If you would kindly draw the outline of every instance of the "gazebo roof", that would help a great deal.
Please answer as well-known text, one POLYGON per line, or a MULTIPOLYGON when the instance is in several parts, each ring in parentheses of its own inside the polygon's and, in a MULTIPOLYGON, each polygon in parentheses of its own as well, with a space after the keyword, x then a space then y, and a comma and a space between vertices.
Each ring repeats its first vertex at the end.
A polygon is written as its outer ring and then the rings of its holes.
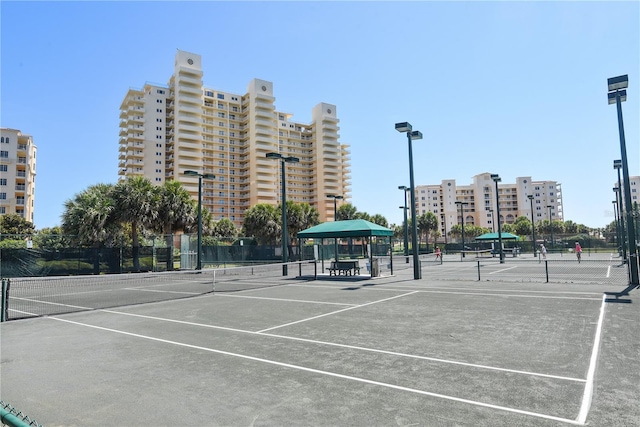
POLYGON ((326 222, 297 233, 297 238, 332 238, 355 237, 384 236, 393 236, 392 230, 368 221, 360 219, 355 220, 350 220, 326 222))
MULTIPOLYGON (((499 240, 499 236, 497 232, 493 233, 487 233, 479 236, 474 239, 476 240, 499 240)), ((502 240, 515 240, 519 239, 519 236, 510 233, 502 232, 501 235, 502 240)))

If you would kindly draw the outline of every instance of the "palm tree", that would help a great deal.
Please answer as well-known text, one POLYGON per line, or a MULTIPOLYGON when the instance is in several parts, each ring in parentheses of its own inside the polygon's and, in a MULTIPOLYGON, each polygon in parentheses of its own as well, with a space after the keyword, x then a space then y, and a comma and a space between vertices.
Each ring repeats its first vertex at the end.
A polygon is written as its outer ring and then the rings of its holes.
POLYGON ((215 223, 213 233, 216 238, 232 238, 236 237, 238 232, 235 225, 232 221, 227 218, 223 218, 215 223))
POLYGON ((174 261, 173 252, 173 231, 184 229, 197 223, 197 211, 196 204, 186 189, 177 181, 173 180, 169 180, 159 187, 154 187, 157 194, 157 219, 151 228, 155 231, 161 233, 165 236, 166 244, 168 249, 167 268, 168 271, 173 270, 174 261))
POLYGON ((139 241, 139 232, 152 225, 157 216, 156 206, 158 206, 157 197, 157 193, 149 180, 140 176, 134 176, 118 182, 113 189, 113 198, 115 205, 115 215, 118 221, 122 223, 126 223, 131 225, 131 234, 133 249, 133 263, 134 271, 140 272, 139 253, 140 244, 139 241))
POLYGON ((342 204, 337 210, 337 220, 348 220, 357 219, 358 212, 356 207, 349 203, 342 204))
POLYGON ((426 237, 427 247, 428 249, 428 243, 430 232, 438 229, 438 220, 434 213, 429 211, 417 217, 417 226, 419 233, 420 237, 424 236, 426 237))
POLYGON ((94 246, 94 274, 99 274, 99 265, 98 248, 110 238, 114 237, 117 227, 114 221, 114 214, 115 208, 112 197, 113 185, 109 184, 98 184, 89 187, 81 193, 76 194, 74 198, 66 201, 64 205, 64 211, 62 217, 62 229, 64 233, 76 236, 80 245, 94 246))

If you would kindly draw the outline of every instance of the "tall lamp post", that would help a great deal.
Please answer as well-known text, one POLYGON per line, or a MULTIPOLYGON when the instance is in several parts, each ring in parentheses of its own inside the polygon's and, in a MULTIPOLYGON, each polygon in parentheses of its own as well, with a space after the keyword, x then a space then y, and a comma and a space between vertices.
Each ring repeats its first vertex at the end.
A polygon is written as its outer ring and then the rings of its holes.
POLYGON ((534 196, 532 195, 527 195, 528 199, 530 200, 531 210, 532 233, 532 240, 533 256, 536 257, 536 244, 535 227, 535 223, 533 206, 533 202, 534 196))
POLYGON ((415 208, 415 192, 413 166, 412 143, 413 140, 420 140, 423 136, 420 131, 413 131, 410 123, 407 122, 395 123, 395 129, 400 132, 407 134, 409 159, 411 205, 412 231, 412 246, 413 258, 414 280, 421 279, 421 270, 419 260, 419 251, 417 235, 416 206, 415 208))
POLYGON ((551 244, 551 248, 553 248, 554 244, 553 233, 553 228, 552 213, 553 205, 548 205, 546 206, 549 210, 549 224, 551 244))
POLYGON ((501 180, 498 174, 491 174, 491 178, 495 183, 496 207, 496 212, 498 224, 498 229, 499 249, 500 263, 504 263, 504 258, 502 238, 501 228, 500 213, 500 207, 498 189, 498 184, 501 180))
POLYGON ((618 211, 621 237, 619 240, 622 246, 623 262, 627 263, 627 246, 629 242, 625 235, 625 226, 626 218, 623 217, 624 208, 623 201, 623 196, 621 191, 622 187, 621 174, 622 164, 622 160, 614 160, 613 166, 617 171, 618 183, 617 187, 614 187, 614 191, 616 192, 616 198, 618 201, 618 211))
POLYGON ((495 224, 494 215, 494 211, 493 209, 489 209, 490 215, 491 213, 492 227, 492 232, 495 232, 495 224))
MULTIPOLYGON (((334 222, 337 221, 337 200, 339 199, 343 199, 343 196, 339 195, 327 195, 328 198, 332 198, 334 203, 334 222)), ((335 259, 336 263, 338 260, 338 240, 337 236, 334 240, 335 259)))
POLYGON ((405 186, 398 186, 398 189, 403 191, 404 199, 404 207, 399 207, 404 209, 404 254, 406 263, 409 263, 408 250, 408 229, 407 206, 407 198, 406 194, 409 188, 405 186))
POLYGON ((617 221, 619 233, 618 241, 619 249, 619 253, 622 257, 622 263, 627 263, 627 253, 626 244, 625 229, 624 220, 622 216, 622 196, 619 191, 620 187, 613 187, 613 190, 616 196, 617 212, 617 221))
POLYGON ((462 227, 462 244, 461 257, 464 258, 465 256, 464 250, 465 248, 465 244, 464 223, 464 217, 463 206, 470 204, 467 202, 457 201, 454 203, 460 207, 460 212, 462 223, 461 221, 462 227))
POLYGON ((628 88, 628 75, 623 75, 608 79, 608 103, 611 104, 615 103, 617 107, 618 124, 624 187, 624 204, 619 206, 621 214, 624 219, 626 226, 629 255, 628 265, 629 265, 630 284, 640 288, 637 250, 634 221, 632 215, 631 193, 624 128, 621 103, 626 101, 626 88, 628 88))
POLYGON ((197 212, 198 218, 197 241, 197 254, 196 269, 201 271, 202 267, 202 179, 215 179, 215 175, 211 174, 202 174, 192 170, 186 170, 183 175, 190 176, 198 176, 198 197, 197 212))
MULTIPOLYGON (((617 244, 619 255, 621 255, 620 242, 620 234, 618 216, 618 201, 616 196, 616 200, 612 201, 612 203, 614 207, 614 218, 616 231, 616 235, 615 240, 617 244)), ((615 187, 613 191, 616 191, 615 187)))
POLYGON ((288 232, 287 227, 286 204, 286 184, 285 163, 295 163, 299 162, 299 158, 290 156, 286 157, 274 152, 266 153, 266 157, 270 159, 278 159, 281 163, 281 193, 282 215, 282 231, 283 235, 282 240, 282 249, 283 253, 282 257, 283 261, 283 276, 288 276, 288 269, 286 264, 288 261, 288 232))

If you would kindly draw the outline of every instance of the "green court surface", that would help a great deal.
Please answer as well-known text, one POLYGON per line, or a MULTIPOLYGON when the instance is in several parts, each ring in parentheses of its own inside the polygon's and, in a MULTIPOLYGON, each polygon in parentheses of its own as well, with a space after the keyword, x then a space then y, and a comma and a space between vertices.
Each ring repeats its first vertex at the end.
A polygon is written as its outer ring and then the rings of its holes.
POLYGON ((413 280, 412 268, 398 268, 393 276, 370 279, 320 276, 316 281, 293 281, 277 286, 224 293, 207 293, 189 298, 31 318, 1 323, 1 398, 46 426, 392 426, 553 426, 576 425, 605 426, 639 426, 638 385, 640 381, 639 289, 620 296, 606 295, 622 290, 625 284, 524 282, 520 280, 481 281, 455 278, 455 265, 440 265, 451 270, 446 278, 437 278, 436 270, 423 264, 423 279, 413 280))

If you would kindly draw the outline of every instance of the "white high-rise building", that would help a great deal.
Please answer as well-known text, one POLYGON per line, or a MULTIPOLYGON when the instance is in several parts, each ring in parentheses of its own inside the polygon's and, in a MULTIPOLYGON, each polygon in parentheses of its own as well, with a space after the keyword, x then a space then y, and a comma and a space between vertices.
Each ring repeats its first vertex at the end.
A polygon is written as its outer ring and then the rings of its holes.
POLYGON ((36 154, 37 148, 31 135, 23 134, 20 130, 5 128, 0 128, 0 214, 16 214, 33 223, 34 219, 35 184, 36 172, 36 154))
MULTIPOLYGON (((416 209, 418 216, 428 212, 433 212, 439 220, 440 230, 443 236, 450 230, 453 225, 461 224, 464 216, 464 223, 491 229, 497 232, 496 207, 496 187, 490 173, 484 173, 474 176, 471 185, 457 185, 455 180, 444 180, 438 185, 422 185, 416 186, 416 209)), ((497 198, 500 204, 500 212, 501 224, 514 222, 516 217, 524 215, 531 220, 531 206, 533 205, 534 218, 535 222, 542 220, 564 221, 563 212, 561 184, 555 181, 534 181, 529 177, 518 177, 515 184, 499 182, 497 198), (528 199, 528 195, 533 195, 533 200, 528 199)))
POLYGON ((321 222, 334 219, 334 202, 327 195, 339 195, 344 197, 339 203, 347 202, 350 197, 350 147, 339 142, 339 122, 335 105, 320 103, 313 107, 310 124, 292 121, 292 114, 276 110, 273 83, 257 79, 251 80, 244 95, 204 87, 201 55, 178 50, 175 58, 174 73, 166 86, 147 83, 141 90, 130 89, 120 106, 119 175, 125 177, 140 175, 159 185, 170 179, 178 181, 197 199, 198 177, 183 175, 187 169, 216 176, 213 180, 203 179, 203 207, 209 209, 215 219, 228 218, 238 226, 242 224, 245 210, 259 203, 278 204, 281 200, 281 162, 265 157, 271 152, 300 159, 298 163, 285 163, 287 201, 306 202, 319 210, 321 222))

